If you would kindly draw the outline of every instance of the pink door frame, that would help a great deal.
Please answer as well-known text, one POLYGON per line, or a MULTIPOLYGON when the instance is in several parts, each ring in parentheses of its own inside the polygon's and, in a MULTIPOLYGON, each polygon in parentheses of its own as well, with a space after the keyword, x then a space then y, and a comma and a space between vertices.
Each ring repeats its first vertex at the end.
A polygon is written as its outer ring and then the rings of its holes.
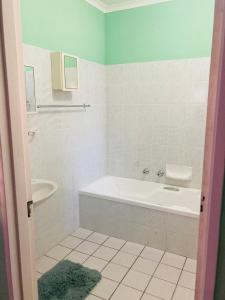
POLYGON ((7 286, 5 287, 7 291, 8 296, 10 300, 13 299, 12 279, 11 274, 11 264, 10 257, 9 252, 10 254, 9 247, 9 240, 7 216, 6 207, 5 186, 4 182, 3 167, 1 144, 0 142, 0 225, 2 229, 4 245, 3 244, 4 254, 3 252, 4 257, 6 273, 7 286))
POLYGON ((32 218, 28 218, 27 211, 27 203, 31 198, 30 172, 28 154, 26 115, 25 92, 24 73, 20 18, 20 4, 18 0, 0 0, 0 21, 0 138, 2 155, 1 162, 4 190, 1 189, 1 194, 4 193, 5 197, 1 199, 1 206, 0 208, 2 216, 4 210, 4 236, 5 240, 4 244, 9 246, 6 250, 8 279, 9 279, 10 290, 12 299, 19 300, 33 300, 37 299, 37 284, 35 268, 35 260, 33 240, 33 225, 32 218))
POLYGON ((200 220, 199 239, 197 276, 196 287, 196 300, 213 300, 214 296, 214 292, 216 275, 219 234, 223 186, 225 155, 225 0, 216 0, 212 55, 211 64, 210 77, 206 135, 206 137, 202 191, 202 201, 201 199, 202 210, 200 220))

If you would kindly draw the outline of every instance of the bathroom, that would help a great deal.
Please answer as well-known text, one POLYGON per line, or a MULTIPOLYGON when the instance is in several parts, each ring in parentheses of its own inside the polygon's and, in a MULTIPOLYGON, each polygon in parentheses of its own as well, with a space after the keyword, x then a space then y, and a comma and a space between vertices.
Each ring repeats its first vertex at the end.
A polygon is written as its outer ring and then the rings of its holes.
POLYGON ((129 299, 155 300, 159 299, 194 300, 202 180, 211 53, 214 9, 214 0, 201 1, 187 0, 149 0, 137 5, 138 1, 110 0, 94 1, 70 0, 53 2, 21 0, 24 71, 26 87, 27 134, 34 206, 34 229, 37 279, 56 266, 59 261, 68 260, 99 272, 102 278, 85 299, 95 300, 106 299, 118 300, 129 299))

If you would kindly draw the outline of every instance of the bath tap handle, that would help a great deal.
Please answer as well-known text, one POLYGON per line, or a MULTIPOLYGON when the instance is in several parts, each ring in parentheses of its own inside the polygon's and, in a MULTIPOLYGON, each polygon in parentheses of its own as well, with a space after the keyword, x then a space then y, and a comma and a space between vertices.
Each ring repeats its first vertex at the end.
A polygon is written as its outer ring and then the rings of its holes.
POLYGON ((157 173, 158 178, 159 177, 163 177, 165 174, 166 173, 162 170, 159 170, 157 173))
POLYGON ((148 175, 150 172, 148 168, 145 168, 142 173, 145 175, 148 175))

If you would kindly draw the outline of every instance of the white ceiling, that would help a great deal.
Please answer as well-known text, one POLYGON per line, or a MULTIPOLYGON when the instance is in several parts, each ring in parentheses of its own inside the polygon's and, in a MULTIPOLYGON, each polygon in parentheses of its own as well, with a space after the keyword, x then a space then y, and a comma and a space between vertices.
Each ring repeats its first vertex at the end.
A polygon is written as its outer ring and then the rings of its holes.
POLYGON ((173 1, 171 0, 86 0, 87 2, 101 10, 106 13, 109 12, 115 11, 128 9, 137 7, 144 6, 164 2, 173 1))

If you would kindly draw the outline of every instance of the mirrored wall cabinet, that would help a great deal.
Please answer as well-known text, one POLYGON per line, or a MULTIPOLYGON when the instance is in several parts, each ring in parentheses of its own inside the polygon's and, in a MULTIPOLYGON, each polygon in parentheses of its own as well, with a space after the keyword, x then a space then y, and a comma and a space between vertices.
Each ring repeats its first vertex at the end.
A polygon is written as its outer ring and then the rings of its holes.
POLYGON ((78 58, 74 56, 60 52, 54 52, 56 53, 51 53, 52 71, 52 86, 54 90, 68 91, 72 91, 78 88, 78 58))
POLYGON ((26 97, 26 105, 27 113, 37 113, 37 107, 35 91, 35 76, 34 67, 25 65, 24 68, 25 83, 26 97))

